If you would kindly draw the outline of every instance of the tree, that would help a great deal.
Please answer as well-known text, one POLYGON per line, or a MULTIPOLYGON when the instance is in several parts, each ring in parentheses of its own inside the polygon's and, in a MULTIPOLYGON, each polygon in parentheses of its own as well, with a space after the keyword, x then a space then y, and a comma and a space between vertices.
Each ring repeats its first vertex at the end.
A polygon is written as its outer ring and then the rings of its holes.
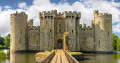
POLYGON ((113 33, 112 35, 113 39, 112 38, 113 46, 113 50, 117 50, 117 46, 118 40, 119 39, 118 36, 113 33))
POLYGON ((117 51, 120 51, 120 38, 118 38, 117 45, 117 51))
POLYGON ((0 36, 0 45, 4 46, 4 38, 0 36))
POLYGON ((9 34, 5 37, 4 38, 5 47, 8 48, 10 47, 10 34, 9 34))

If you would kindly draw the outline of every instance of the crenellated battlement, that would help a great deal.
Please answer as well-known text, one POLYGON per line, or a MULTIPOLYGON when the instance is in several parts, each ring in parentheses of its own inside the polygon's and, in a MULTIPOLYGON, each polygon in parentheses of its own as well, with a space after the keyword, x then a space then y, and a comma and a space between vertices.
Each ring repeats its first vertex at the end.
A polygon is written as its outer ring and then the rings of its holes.
POLYGON ((39 12, 39 17, 42 18, 43 17, 44 18, 48 18, 48 17, 52 18, 56 16, 57 12, 57 10, 50 10, 52 11, 47 11, 39 12))
POLYGON ((33 19, 30 19, 28 22, 28 26, 33 26, 33 19))
POLYGON ((26 12, 20 12, 19 14, 17 10, 16 13, 14 13, 10 15, 11 17, 11 18, 19 16, 23 16, 27 18, 28 15, 24 13, 26 12))
POLYGON ((81 17, 81 13, 80 12, 72 11, 74 12, 70 11, 66 12, 68 11, 60 12, 57 13, 57 10, 52 10, 50 11, 44 11, 39 13, 39 17, 42 18, 42 17, 45 18, 49 18, 47 17, 54 18, 56 16, 64 16, 66 18, 70 18, 79 17, 80 18, 81 17))
POLYGON ((61 16, 62 17, 64 13, 62 12, 60 12, 56 15, 60 17, 61 16))
POLYGON ((107 13, 97 13, 99 14, 95 16, 98 17, 103 17, 101 16, 106 17, 113 16, 111 14, 107 13))
POLYGON ((81 29, 87 30, 91 30, 93 29, 89 26, 88 26, 85 28, 82 27, 81 29))
POLYGON ((92 29, 92 27, 88 26, 87 27, 85 23, 82 24, 84 25, 80 24, 80 28, 85 30, 89 29, 87 30, 90 30, 92 29))
POLYGON ((98 10, 94 10, 94 17, 112 17, 112 14, 108 13, 99 13, 99 11, 98 10))
POLYGON ((93 29, 89 26, 87 26, 87 29, 93 29))
POLYGON ((74 12, 70 11, 66 12, 68 11, 64 11, 64 17, 68 18, 69 16, 70 18, 73 17, 71 18, 78 17, 80 18, 81 16, 81 12, 72 11, 74 12))
POLYGON ((40 30, 40 26, 28 26, 28 30, 40 30))

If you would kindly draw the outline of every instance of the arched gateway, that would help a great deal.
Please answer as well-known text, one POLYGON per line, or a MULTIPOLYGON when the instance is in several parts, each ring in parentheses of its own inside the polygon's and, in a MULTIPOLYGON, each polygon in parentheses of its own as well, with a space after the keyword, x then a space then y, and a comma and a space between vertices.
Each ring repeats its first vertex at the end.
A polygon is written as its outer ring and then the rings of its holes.
POLYGON ((58 44, 57 48, 59 49, 63 49, 63 40, 61 39, 59 39, 57 40, 58 44))

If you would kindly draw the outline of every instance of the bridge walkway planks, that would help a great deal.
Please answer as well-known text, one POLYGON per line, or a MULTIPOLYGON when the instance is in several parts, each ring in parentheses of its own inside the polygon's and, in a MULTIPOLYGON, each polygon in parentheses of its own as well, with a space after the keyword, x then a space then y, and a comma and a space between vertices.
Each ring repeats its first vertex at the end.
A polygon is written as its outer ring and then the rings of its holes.
POLYGON ((57 50, 57 51, 55 55, 51 61, 50 63, 69 63, 69 62, 66 56, 65 55, 64 51, 61 49, 57 50))

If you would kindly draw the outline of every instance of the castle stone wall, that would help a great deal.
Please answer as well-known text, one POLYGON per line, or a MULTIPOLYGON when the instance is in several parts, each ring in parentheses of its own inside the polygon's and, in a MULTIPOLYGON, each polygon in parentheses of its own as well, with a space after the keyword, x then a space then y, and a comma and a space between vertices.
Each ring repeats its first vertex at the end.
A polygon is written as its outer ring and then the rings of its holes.
POLYGON ((66 24, 64 25, 68 27, 66 27, 66 31, 67 31, 69 35, 68 34, 69 38, 69 43, 68 41, 69 50, 73 51, 77 51, 80 50, 80 46, 79 41, 77 38, 79 38, 79 35, 77 33, 80 31, 78 30, 77 30, 79 26, 80 25, 76 25, 80 23, 79 22, 78 17, 80 20, 81 14, 79 11, 78 13, 74 11, 73 12, 71 11, 67 12, 66 10, 64 13, 65 20, 66 22, 65 21, 66 24))
POLYGON ((40 49, 43 50, 47 51, 45 50, 49 51, 54 49, 54 21, 53 17, 54 19, 54 15, 53 11, 50 12, 49 10, 48 12, 44 12, 41 14, 39 14, 40 20, 40 25, 43 25, 41 26, 40 27, 40 31, 41 29, 40 36, 40 49))
POLYGON ((80 46, 81 51, 94 51, 94 40, 92 28, 89 27, 91 26, 86 27, 86 24, 83 24, 83 28, 81 25, 80 30, 80 44, 81 48, 80 46))
POLYGON ((28 39, 28 50, 40 50, 40 26, 36 27, 37 26, 28 26, 28 37, 27 35, 28 39))
POLYGON ((50 51, 54 49, 58 48, 58 46, 64 46, 60 44, 62 43, 63 45, 63 41, 67 43, 66 44, 65 46, 69 46, 66 48, 71 51, 91 51, 98 52, 96 51, 105 52, 110 52, 113 50, 112 47, 112 15, 107 13, 99 13, 96 9, 94 12, 94 18, 91 22, 91 26, 87 26, 86 24, 81 25, 80 23, 81 13, 79 12, 73 11, 65 11, 61 13, 60 11, 58 14, 57 10, 52 10, 50 11, 44 11, 39 13, 40 25, 41 26, 33 26, 33 19, 30 19, 27 23, 27 16, 25 13, 25 12, 11 14, 11 47, 11 51, 15 52, 16 51, 26 51, 33 50, 46 51, 50 51), (63 36, 65 32, 69 34, 68 35, 67 41, 62 40, 65 38, 63 36), (58 43, 59 41, 59 45, 58 43))
POLYGON ((26 37, 27 33, 26 35, 27 31, 27 14, 26 16, 25 12, 18 13, 16 12, 15 14, 11 14, 11 42, 10 46, 12 47, 10 47, 12 52, 13 50, 14 52, 17 51, 26 51, 26 37))
POLYGON ((112 47, 112 15, 111 14, 103 13, 105 14, 101 13, 97 12, 99 11, 94 11, 94 21, 95 25, 94 23, 95 27, 95 41, 96 45, 95 43, 96 51, 104 51, 109 52, 113 50, 112 47))

